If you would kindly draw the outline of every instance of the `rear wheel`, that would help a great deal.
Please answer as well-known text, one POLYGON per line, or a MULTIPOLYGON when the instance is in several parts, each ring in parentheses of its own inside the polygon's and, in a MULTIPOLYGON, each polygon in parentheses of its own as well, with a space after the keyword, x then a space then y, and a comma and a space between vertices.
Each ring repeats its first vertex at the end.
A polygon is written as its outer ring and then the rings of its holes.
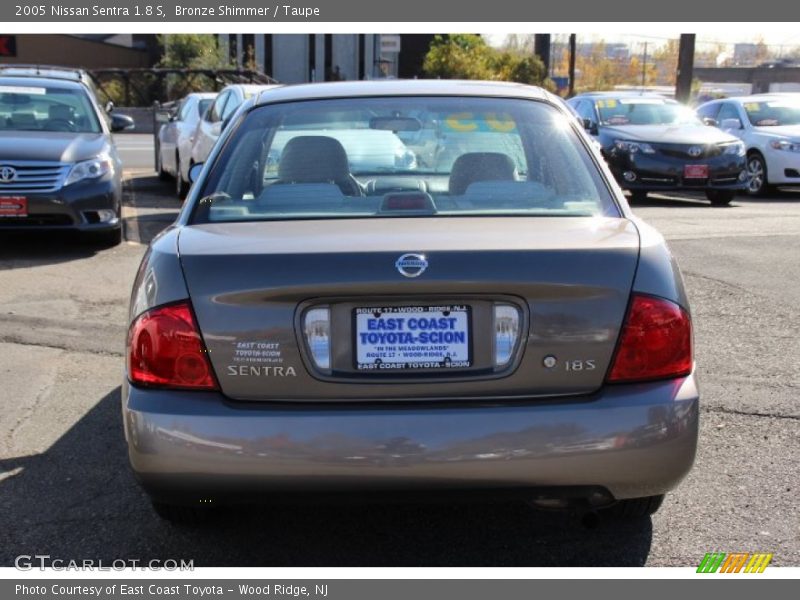
POLYGON ((197 525, 208 521, 213 515, 213 511, 209 508, 169 504, 155 501, 151 501, 154 510, 159 517, 176 525, 197 525))
POLYGON ((601 510, 601 514, 617 519, 637 519, 655 514, 661 506, 666 496, 663 495, 645 497, 620 500, 615 504, 607 508, 601 510))
POLYGON ((722 206, 727 205, 734 199, 736 191, 731 190, 707 190, 705 193, 708 200, 710 200, 711 204, 717 206, 722 206))
POLYGON ((747 193, 751 196, 758 196, 766 193, 770 191, 770 187, 768 183, 768 176, 766 163, 762 155, 757 152, 752 152, 747 159, 748 184, 747 193))

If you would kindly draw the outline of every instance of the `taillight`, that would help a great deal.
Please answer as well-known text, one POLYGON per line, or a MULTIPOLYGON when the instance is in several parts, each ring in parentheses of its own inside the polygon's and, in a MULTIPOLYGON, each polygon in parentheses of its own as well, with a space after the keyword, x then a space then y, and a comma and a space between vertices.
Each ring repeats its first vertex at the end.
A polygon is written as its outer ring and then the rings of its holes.
POLYGON ((217 386, 208 356, 190 306, 187 301, 155 308, 140 315, 130 326, 128 337, 128 376, 132 383, 152 387, 215 390, 217 386))
POLYGON ((615 356, 607 381, 613 383, 650 380, 681 377, 690 374, 692 370, 692 338, 691 321, 688 313, 676 304, 665 299, 644 295, 634 294, 623 326, 615 356))

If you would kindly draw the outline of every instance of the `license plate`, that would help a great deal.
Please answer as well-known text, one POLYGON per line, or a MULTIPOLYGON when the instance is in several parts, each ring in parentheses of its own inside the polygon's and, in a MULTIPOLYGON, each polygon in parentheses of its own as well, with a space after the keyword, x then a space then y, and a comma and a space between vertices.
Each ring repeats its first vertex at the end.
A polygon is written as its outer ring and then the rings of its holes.
POLYGON ((367 307, 355 309, 355 328, 356 368, 361 371, 372 371, 465 368, 471 366, 470 347, 470 309, 466 306, 447 305, 443 306, 415 306, 367 307))
POLYGON ((709 175, 709 169, 708 165, 684 165, 684 179, 707 179, 709 175))
POLYGON ((17 217, 26 217, 28 214, 28 209, 27 198, 23 197, 9 196, 7 197, 0 197, 0 217, 8 217, 12 218, 17 217))

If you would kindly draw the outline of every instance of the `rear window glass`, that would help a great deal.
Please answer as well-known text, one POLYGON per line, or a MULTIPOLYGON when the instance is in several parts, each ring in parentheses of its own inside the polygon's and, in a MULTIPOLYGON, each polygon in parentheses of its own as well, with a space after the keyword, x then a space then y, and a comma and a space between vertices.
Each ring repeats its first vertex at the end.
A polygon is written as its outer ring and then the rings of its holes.
POLYGON ((310 101, 260 106, 249 113, 227 142, 204 185, 192 222, 415 216, 520 215, 583 216, 618 213, 594 162, 578 137, 568 116, 544 102, 508 99, 429 97, 395 97, 310 101))
POLYGON ((0 83, 0 130, 101 133, 101 129, 98 119, 87 93, 83 89, 51 87, 32 85, 28 86, 6 85, 0 83))

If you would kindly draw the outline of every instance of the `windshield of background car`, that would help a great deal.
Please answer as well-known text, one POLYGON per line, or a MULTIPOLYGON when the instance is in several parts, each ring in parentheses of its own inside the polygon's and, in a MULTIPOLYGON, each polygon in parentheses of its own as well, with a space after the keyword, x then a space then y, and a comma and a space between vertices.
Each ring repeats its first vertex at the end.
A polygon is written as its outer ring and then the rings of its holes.
POLYGON ((411 216, 519 215, 620 216, 595 162, 577 134, 573 118, 549 104, 537 101, 472 97, 382 97, 292 102, 257 107, 248 113, 228 139, 202 187, 192 219, 195 223, 224 221, 411 216))
POLYGON ((629 98, 619 99, 609 98, 599 100, 595 103, 599 112, 600 124, 609 126, 630 125, 703 125, 694 112, 680 104, 659 99, 637 98, 629 98))
POLYGON ((758 127, 765 126, 775 126, 800 125, 800 102, 787 100, 774 100, 772 101, 748 102, 743 104, 746 113, 751 124, 758 127))
POLYGON ((98 119, 86 92, 80 89, 37 86, 4 85, 0 82, 0 131, 33 131, 97 133, 102 132, 98 119))

